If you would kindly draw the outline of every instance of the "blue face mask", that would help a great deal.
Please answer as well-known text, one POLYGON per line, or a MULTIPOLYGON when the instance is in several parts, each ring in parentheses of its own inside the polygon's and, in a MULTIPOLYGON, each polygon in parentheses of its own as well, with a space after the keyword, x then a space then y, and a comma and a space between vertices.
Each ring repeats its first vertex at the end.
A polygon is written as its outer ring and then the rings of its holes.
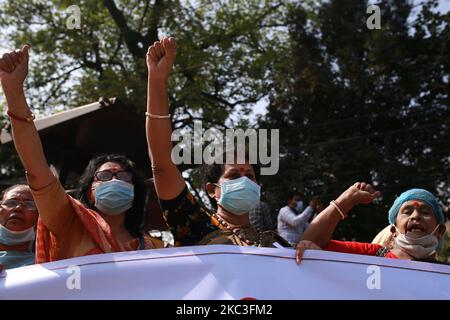
POLYGON ((35 240, 35 232, 34 227, 31 227, 25 230, 21 231, 14 231, 10 230, 2 225, 0 225, 0 243, 4 245, 11 246, 23 244, 35 240))
POLYGON ((224 182, 220 185, 221 189, 221 196, 218 202, 220 205, 228 211, 236 215, 241 215, 248 212, 256 205, 260 198, 260 186, 248 178, 244 176, 237 179, 229 180, 224 182))
POLYGON ((134 196, 134 187, 133 185, 123 181, 114 179, 109 181, 103 182, 98 185, 95 190, 95 207, 99 209, 103 213, 111 215, 117 215, 126 211, 132 207, 134 196))

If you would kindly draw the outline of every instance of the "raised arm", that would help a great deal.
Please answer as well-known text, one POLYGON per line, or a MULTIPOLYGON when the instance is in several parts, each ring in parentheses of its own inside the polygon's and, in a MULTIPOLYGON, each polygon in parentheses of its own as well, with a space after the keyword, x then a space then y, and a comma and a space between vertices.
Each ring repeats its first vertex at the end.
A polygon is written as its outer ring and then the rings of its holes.
MULTIPOLYGON (((311 223, 303 235, 302 240, 312 241, 323 249, 331 239, 334 231, 337 225, 343 218, 337 207, 331 204, 321 212, 311 223)), ((380 191, 375 191, 371 185, 363 182, 357 182, 348 189, 336 200, 337 204, 341 209, 343 214, 346 215, 352 208, 354 206, 358 204, 366 204, 371 203, 374 199, 380 195, 380 191)))
POLYGON ((32 119, 32 114, 26 100, 23 87, 24 81, 28 73, 29 50, 29 46, 25 45, 23 49, 3 55, 3 57, 0 61, 0 79, 7 102, 8 111, 11 121, 14 144, 27 174, 28 183, 33 190, 33 195, 39 210, 40 216, 46 226, 57 236, 64 235, 74 215, 74 212, 67 198, 65 191, 51 171, 46 160, 39 135, 32 119))
POLYGON ((146 131, 150 158, 152 162, 152 166, 156 192, 159 198, 165 200, 175 199, 182 192, 185 187, 185 182, 181 173, 171 159, 172 142, 171 140, 172 130, 170 117, 160 118, 169 115, 168 94, 167 95, 168 79, 174 63, 176 52, 176 43, 174 38, 165 37, 160 41, 158 41, 148 48, 147 57, 148 79, 147 104, 146 131))
POLYGON ((25 45, 22 50, 9 53, 4 55, 0 62, 0 79, 6 99, 11 122, 13 136, 15 146, 24 167, 27 173, 28 182, 33 189, 39 189, 51 183, 54 177, 46 161, 39 136, 33 121, 28 122, 16 120, 20 118, 25 119, 31 116, 32 114, 26 100, 24 92, 23 84, 28 72, 29 46, 25 45))
POLYGON ((312 207, 308 206, 303 212, 297 215, 293 212, 287 210, 280 216, 280 220, 289 225, 290 227, 295 228, 299 228, 299 227, 307 222, 314 212, 314 210, 312 207))

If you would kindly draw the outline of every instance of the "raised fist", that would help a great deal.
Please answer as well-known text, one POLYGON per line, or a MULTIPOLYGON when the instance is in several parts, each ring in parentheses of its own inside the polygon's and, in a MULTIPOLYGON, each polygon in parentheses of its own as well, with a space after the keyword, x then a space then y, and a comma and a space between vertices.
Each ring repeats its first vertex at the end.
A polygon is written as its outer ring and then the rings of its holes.
POLYGON ((164 37, 161 41, 156 41, 153 45, 148 48, 146 59, 147 63, 148 73, 150 80, 162 80, 167 81, 168 79, 174 63, 176 52, 176 42, 175 38, 171 37, 164 37))
POLYGON ((375 190, 373 186, 364 182, 357 182, 344 192, 351 200, 353 204, 353 205, 362 204, 368 204, 372 202, 375 198, 379 197, 381 193, 380 192, 375 190))
POLYGON ((20 50, 13 51, 9 53, 5 53, 0 60, 0 81, 3 87, 4 91, 11 89, 21 88, 26 77, 28 73, 29 47, 30 46, 26 45, 20 50))

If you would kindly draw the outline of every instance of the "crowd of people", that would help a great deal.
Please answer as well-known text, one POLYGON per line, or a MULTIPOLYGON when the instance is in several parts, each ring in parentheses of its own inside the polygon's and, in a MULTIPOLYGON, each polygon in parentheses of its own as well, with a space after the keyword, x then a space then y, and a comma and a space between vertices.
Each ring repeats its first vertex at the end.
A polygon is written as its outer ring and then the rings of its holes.
MULTIPOLYGON (((299 264, 305 249, 325 250, 411 260, 436 262, 435 254, 445 232, 445 220, 442 209, 435 196, 423 189, 409 189, 395 200, 388 214, 389 225, 371 243, 349 242, 332 240, 333 231, 341 220, 346 219, 350 210, 358 204, 369 204, 381 194, 370 184, 358 181, 324 208, 316 196, 307 205, 299 192, 288 194, 286 205, 279 210, 276 232, 268 204, 260 199, 261 193, 257 166, 236 157, 234 163, 204 165, 203 192, 209 197, 212 207, 206 209, 190 191, 181 173, 171 158, 172 143, 171 138, 172 130, 168 99, 168 81, 176 55, 176 40, 166 37, 150 46, 147 53, 148 89, 146 120, 146 132, 155 190, 164 219, 174 238, 174 246, 183 246, 223 244, 245 246, 297 248, 296 259, 299 264)), ((164 248, 169 244, 160 237, 146 231, 147 211, 145 207, 146 188, 133 162, 123 155, 101 155, 90 160, 81 178, 78 197, 69 195, 50 169, 25 96, 23 84, 28 74, 29 46, 25 45, 22 49, 4 55, 0 60, 0 78, 7 103, 15 147, 24 167, 28 185, 16 185, 5 190, 2 195, 0 209, 0 264, 4 269, 94 254, 136 250, 164 248)))

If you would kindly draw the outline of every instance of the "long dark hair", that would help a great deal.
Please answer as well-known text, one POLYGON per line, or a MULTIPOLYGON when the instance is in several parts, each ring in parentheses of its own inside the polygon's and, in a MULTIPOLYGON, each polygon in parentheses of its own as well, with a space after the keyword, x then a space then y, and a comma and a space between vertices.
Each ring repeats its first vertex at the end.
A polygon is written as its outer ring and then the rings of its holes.
POLYGON ((134 198, 132 206, 126 213, 125 218, 125 227, 131 235, 137 237, 141 235, 143 224, 145 220, 145 213, 144 209, 145 197, 145 186, 142 179, 137 172, 136 165, 129 159, 123 155, 113 154, 103 154, 91 159, 82 176, 80 179, 80 184, 78 198, 85 206, 93 210, 97 210, 87 197, 94 179, 94 175, 100 166, 107 162, 119 163, 123 169, 132 173, 132 182, 134 186, 134 198))

